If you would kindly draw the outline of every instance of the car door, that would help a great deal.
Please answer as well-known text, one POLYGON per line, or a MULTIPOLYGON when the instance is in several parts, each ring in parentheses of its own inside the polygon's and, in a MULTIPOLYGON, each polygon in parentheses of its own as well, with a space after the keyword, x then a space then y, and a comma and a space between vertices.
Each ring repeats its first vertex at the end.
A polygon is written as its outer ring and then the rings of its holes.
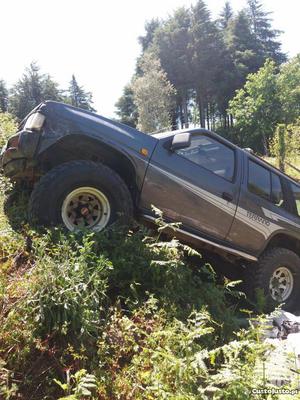
MULTIPOLYGON (((241 187, 239 203, 234 221, 227 240, 236 246, 238 246, 248 252, 257 256, 260 254, 274 233, 288 231, 293 227, 293 222, 291 223, 293 217, 291 213, 292 207, 287 193, 285 180, 277 171, 268 166, 257 158, 244 153, 245 175, 241 187)), ((291 229, 299 230, 297 226, 291 229)))
POLYGON ((183 227, 193 233, 200 233, 221 239, 225 238, 230 229, 236 210, 239 192, 240 171, 237 167, 239 161, 239 153, 233 145, 215 135, 200 132, 192 134, 190 147, 170 151, 168 145, 169 139, 160 140, 151 159, 146 175, 141 195, 140 207, 149 214, 152 204, 163 211, 165 217, 171 220, 181 222, 183 227))

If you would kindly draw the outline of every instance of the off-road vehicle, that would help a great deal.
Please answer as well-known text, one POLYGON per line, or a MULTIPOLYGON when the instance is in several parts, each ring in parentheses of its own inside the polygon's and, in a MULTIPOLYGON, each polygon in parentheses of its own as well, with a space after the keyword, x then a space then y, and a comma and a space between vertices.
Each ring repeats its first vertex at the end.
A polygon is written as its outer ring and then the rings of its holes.
POLYGON ((268 300, 285 303, 287 308, 294 308, 299 298, 300 276, 300 187, 297 182, 249 152, 238 147, 214 133, 204 129, 189 129, 150 135, 95 114, 65 104, 49 101, 37 106, 22 122, 16 135, 10 138, 2 151, 1 162, 3 173, 16 181, 28 181, 34 184, 29 206, 29 216, 43 225, 64 224, 70 231, 84 227, 100 231, 119 218, 130 218, 134 216, 146 221, 155 220, 151 205, 163 210, 164 219, 182 223, 175 235, 200 247, 204 247, 233 261, 247 266, 249 287, 252 292, 257 288, 262 288, 268 300))

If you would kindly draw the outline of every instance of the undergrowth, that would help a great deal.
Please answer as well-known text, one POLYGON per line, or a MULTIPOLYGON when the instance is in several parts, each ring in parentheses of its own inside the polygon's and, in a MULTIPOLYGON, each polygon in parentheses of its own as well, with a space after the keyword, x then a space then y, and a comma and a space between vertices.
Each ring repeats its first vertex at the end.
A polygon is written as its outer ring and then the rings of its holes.
POLYGON ((234 282, 217 280, 214 270, 197 252, 174 239, 166 240, 162 235, 166 226, 161 215, 157 209, 157 232, 152 232, 140 227, 131 231, 117 225, 101 233, 68 233, 58 228, 42 231, 32 229, 26 219, 25 198, 3 180, 1 188, 3 193, 15 191, 14 198, 2 196, 1 202, 7 213, 1 213, 0 270, 0 398, 29 400, 80 399, 119 400, 144 399, 250 399, 253 387, 272 387, 255 370, 255 365, 263 360, 269 348, 261 343, 259 329, 251 325, 246 329, 240 327, 243 314, 239 311, 242 295, 237 289, 234 282))

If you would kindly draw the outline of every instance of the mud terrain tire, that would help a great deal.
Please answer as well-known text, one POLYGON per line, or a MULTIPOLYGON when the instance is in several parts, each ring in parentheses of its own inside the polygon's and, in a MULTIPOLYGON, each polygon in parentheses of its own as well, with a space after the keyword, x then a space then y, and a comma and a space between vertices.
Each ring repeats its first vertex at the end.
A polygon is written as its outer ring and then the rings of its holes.
POLYGON ((102 164, 84 160, 66 162, 54 168, 44 175, 37 183, 32 192, 29 203, 29 216, 31 221, 40 225, 48 226, 64 224, 71 231, 70 226, 74 225, 77 220, 81 218, 79 225, 99 231, 119 219, 126 224, 130 221, 133 215, 133 204, 131 195, 125 183, 117 173, 110 168, 102 164), (98 223, 93 226, 90 221, 99 219, 98 223), (82 222, 82 218, 86 218, 88 222, 82 222), (80 198, 81 188, 83 194, 80 198), (85 217, 83 211, 89 216, 85 217), (74 199, 69 197, 74 194, 74 199), (66 199, 70 202, 66 205, 66 199), (91 197, 95 200, 90 201, 91 197), (69 220, 71 221, 68 227, 69 220))
POLYGON ((269 310, 282 303, 284 303, 283 309, 293 311, 299 305, 300 285, 300 259, 298 255, 289 249, 283 248, 273 248, 268 250, 262 255, 257 263, 253 265, 248 265, 247 270, 247 278, 246 278, 249 296, 255 301, 257 294, 257 289, 261 289, 265 297, 267 310, 269 310), (278 291, 278 285, 281 286, 281 291, 285 288, 287 289, 281 293, 287 297, 284 300, 280 295, 276 301, 270 292, 278 291))

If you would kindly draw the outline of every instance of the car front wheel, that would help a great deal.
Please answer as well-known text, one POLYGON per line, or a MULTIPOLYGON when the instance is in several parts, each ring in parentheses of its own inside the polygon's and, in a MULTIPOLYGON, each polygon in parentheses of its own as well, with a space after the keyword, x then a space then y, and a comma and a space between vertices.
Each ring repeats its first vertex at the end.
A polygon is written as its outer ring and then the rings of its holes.
POLYGON ((68 230, 73 231, 84 229, 90 229, 96 231, 100 231, 118 219, 122 219, 123 222, 129 222, 133 215, 133 205, 131 195, 126 185, 119 175, 110 168, 102 164, 83 160, 65 163, 54 168, 44 175, 36 185, 31 195, 29 207, 29 213, 31 220, 45 226, 63 224, 68 230))

